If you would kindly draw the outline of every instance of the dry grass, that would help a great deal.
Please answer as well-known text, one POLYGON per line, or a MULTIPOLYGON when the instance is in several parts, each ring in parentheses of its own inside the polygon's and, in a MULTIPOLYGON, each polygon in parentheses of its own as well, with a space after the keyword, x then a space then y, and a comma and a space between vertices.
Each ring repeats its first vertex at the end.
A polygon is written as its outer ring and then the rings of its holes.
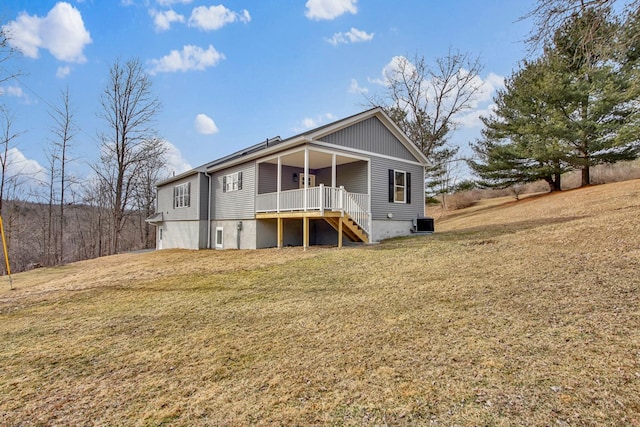
POLYGON ((0 424, 9 425, 416 425, 640 425, 640 180, 527 198, 484 201, 437 222, 437 234, 392 240, 375 246, 337 250, 333 248, 244 251, 169 251, 112 257, 15 275, 13 292, 4 283, 0 295, 0 424))

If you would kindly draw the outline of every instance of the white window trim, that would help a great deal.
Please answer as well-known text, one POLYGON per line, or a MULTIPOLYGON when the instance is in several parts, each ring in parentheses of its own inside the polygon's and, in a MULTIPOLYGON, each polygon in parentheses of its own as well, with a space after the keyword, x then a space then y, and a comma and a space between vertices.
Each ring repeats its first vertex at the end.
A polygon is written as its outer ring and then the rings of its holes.
POLYGON ((405 204, 407 203, 407 172, 402 170, 394 170, 394 203, 405 204), (398 185, 396 181, 396 174, 401 172, 404 176, 404 184, 402 185, 398 185), (402 186, 403 194, 403 200, 397 200, 397 196, 398 192, 397 189, 402 186))
POLYGON ((173 207, 177 209, 180 208, 185 208, 190 207, 190 191, 191 187, 190 182, 186 182, 175 186, 174 188, 174 192, 173 207))
POLYGON ((239 172, 235 172, 230 174, 226 174, 224 178, 225 187, 224 191, 225 193, 237 191, 240 189, 239 186, 239 172))
POLYGON ((215 247, 217 249, 222 249, 224 246, 224 231, 223 227, 216 227, 215 230, 215 237, 214 235, 215 247), (219 242, 218 240, 218 236, 220 236, 221 240, 219 242))
MULTIPOLYGON (((310 173, 308 176, 308 188, 315 187, 316 179, 316 175, 310 173)), ((299 177, 299 187, 300 189, 304 188, 305 180, 305 174, 300 172, 299 177)))

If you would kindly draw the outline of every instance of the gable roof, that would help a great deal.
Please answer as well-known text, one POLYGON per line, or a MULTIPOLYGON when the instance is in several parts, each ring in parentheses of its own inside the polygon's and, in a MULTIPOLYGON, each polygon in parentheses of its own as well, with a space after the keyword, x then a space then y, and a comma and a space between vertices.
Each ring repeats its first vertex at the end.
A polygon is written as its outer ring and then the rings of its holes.
POLYGON ((373 117, 377 117, 416 159, 420 163, 426 166, 430 164, 427 158, 385 112, 381 107, 376 107, 293 136, 283 140, 279 137, 275 137, 225 156, 159 183, 158 186, 173 182, 179 179, 199 173, 210 173, 265 156, 298 145, 320 140, 326 136, 373 117))

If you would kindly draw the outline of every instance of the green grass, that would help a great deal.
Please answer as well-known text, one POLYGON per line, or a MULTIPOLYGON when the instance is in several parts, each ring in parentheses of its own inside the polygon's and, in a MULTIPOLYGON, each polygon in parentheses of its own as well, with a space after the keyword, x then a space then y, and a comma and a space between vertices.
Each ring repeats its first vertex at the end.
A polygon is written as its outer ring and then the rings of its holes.
POLYGON ((162 251, 148 254, 122 255, 14 276, 15 291, 0 290, 0 425, 417 425, 640 425, 640 180, 499 204, 498 200, 437 222, 437 234, 398 239, 367 247, 238 251, 162 251))

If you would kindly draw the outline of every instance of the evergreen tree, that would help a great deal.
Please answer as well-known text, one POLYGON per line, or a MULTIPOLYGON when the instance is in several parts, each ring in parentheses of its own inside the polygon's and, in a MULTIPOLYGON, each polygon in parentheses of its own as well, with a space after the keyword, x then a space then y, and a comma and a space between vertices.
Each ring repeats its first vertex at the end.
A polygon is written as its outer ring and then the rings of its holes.
POLYGON ((582 14, 573 16, 556 33, 553 45, 546 48, 541 58, 528 62, 508 80, 504 90, 497 94, 495 116, 483 118, 485 126, 482 139, 472 146, 479 159, 468 164, 489 185, 497 186, 543 179, 549 183, 551 190, 559 190, 561 173, 575 168, 582 171, 582 185, 590 185, 590 168, 594 165, 634 159, 640 154, 637 139, 638 96, 637 79, 631 71, 625 73, 624 64, 616 60, 615 41, 623 34, 622 27, 609 19, 607 13, 585 10, 582 14), (587 41, 584 36, 587 27, 592 32, 587 41))

